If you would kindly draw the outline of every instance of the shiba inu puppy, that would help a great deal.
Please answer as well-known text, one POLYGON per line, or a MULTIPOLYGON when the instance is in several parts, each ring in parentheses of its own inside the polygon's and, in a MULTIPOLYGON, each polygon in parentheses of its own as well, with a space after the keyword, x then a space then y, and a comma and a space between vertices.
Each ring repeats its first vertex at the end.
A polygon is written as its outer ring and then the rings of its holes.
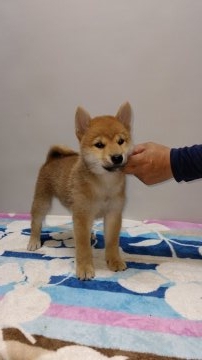
POLYGON ((55 146, 50 149, 45 164, 41 167, 36 185, 34 198, 31 211, 32 218, 31 225, 31 235, 27 250, 33 251, 41 247, 40 234, 43 220, 51 205, 52 198, 57 197, 64 206, 71 210, 73 214, 74 236, 76 247, 76 274, 79 279, 84 280, 91 279, 95 276, 90 242, 91 234, 91 229, 94 219, 104 217, 104 232, 106 247, 106 261, 110 270, 117 271, 126 269, 126 265, 119 255, 119 236, 122 220, 122 212, 125 200, 125 175, 122 169, 127 161, 127 157, 131 149, 130 125, 131 121, 131 108, 129 103, 125 103, 120 108, 116 116, 101 116, 91 119, 90 115, 83 109, 79 107, 76 112, 75 121, 76 134, 80 144, 80 154, 64 146, 55 146))

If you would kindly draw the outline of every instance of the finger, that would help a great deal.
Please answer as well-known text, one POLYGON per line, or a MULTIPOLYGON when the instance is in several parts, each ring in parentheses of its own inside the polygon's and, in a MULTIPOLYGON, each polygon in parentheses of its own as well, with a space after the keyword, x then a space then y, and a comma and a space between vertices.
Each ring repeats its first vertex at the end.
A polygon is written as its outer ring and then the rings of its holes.
POLYGON ((133 150, 132 155, 135 155, 143 152, 144 150, 145 152, 145 148, 144 144, 137 144, 139 145, 135 145, 133 150))
POLYGON ((143 157, 142 153, 138 153, 136 154, 130 155, 128 158, 128 160, 126 166, 132 167, 136 167, 143 164, 144 155, 143 157))
POLYGON ((133 174, 133 168, 131 167, 124 167, 123 170, 124 173, 127 174, 133 174))
POLYGON ((125 174, 131 174, 135 175, 139 173, 139 167, 137 166, 135 166, 132 164, 133 165, 127 164, 124 168, 123 170, 125 174))

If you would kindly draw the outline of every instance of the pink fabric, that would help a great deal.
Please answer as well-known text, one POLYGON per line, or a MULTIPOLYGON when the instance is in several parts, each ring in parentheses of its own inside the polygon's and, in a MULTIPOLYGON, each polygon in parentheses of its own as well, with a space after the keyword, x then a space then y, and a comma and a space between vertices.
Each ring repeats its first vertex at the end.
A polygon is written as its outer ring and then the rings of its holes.
POLYGON ((164 225, 171 229, 178 229, 182 230, 189 229, 197 229, 201 230, 202 228, 202 224, 196 223, 186 222, 170 221, 152 220, 148 220, 144 222, 148 224, 156 223, 164 225))
POLYGON ((30 214, 23 214, 7 213, 0 213, 0 218, 5 218, 3 219, 7 218, 19 220, 29 220, 31 218, 30 214))
POLYGON ((127 314, 123 313, 96 309, 84 307, 64 306, 62 305, 52 304, 45 314, 46 316, 64 318, 70 320, 84 321, 100 325, 116 326, 136 329, 150 331, 174 334, 176 335, 180 335, 198 337, 202 336, 202 322, 193 321, 191 322, 186 320, 178 319, 172 319, 158 318, 146 316, 127 314))

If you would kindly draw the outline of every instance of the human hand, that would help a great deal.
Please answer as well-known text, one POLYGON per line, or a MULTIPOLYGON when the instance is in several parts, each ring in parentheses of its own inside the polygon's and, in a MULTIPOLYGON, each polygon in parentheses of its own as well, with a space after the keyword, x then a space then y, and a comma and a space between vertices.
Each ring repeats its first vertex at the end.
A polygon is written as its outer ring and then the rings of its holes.
POLYGON ((141 144, 135 146, 132 154, 129 156, 128 161, 123 171, 127 174, 131 174, 135 176, 140 180, 147 185, 150 185, 162 182, 169 179, 173 177, 170 162, 170 148, 163 145, 158 144, 150 142, 141 144))

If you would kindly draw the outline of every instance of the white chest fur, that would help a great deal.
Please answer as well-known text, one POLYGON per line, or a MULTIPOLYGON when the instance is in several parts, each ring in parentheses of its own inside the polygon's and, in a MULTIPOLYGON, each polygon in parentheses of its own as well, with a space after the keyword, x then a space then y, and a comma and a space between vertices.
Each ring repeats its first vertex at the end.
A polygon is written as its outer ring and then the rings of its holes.
POLYGON ((125 197, 124 191, 125 187, 125 181, 123 176, 118 173, 109 173, 104 176, 100 176, 99 181, 95 186, 94 191, 95 189, 95 200, 94 209, 96 217, 101 217, 109 212, 114 211, 122 211, 124 203, 125 197))

